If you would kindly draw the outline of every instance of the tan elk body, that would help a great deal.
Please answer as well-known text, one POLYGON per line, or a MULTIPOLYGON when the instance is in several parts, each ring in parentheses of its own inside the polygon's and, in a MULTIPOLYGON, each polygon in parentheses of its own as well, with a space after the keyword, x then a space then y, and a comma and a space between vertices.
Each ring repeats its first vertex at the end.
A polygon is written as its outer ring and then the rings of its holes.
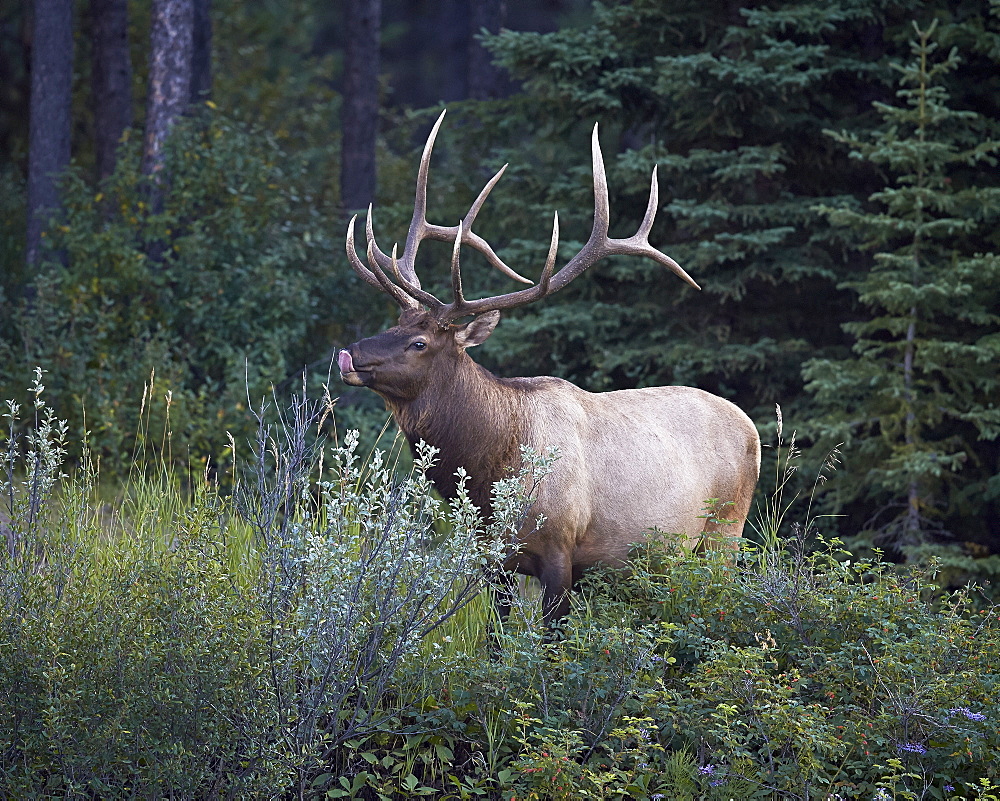
POLYGON ((740 536, 759 473, 760 449, 757 431, 748 417, 732 403, 693 387, 661 387, 592 394, 556 377, 500 379, 473 361, 465 350, 486 340, 499 320, 499 310, 523 305, 560 289, 602 257, 614 254, 645 255, 668 267, 693 286, 698 286, 675 262, 647 243, 658 200, 655 171, 646 216, 636 236, 622 240, 608 238, 607 185, 595 127, 593 142, 595 221, 591 237, 580 253, 553 275, 558 238, 558 217, 554 222, 550 251, 538 285, 505 295, 469 301, 463 295, 458 255, 462 243, 482 251, 492 265, 517 281, 531 283, 510 269, 470 227, 502 170, 488 183, 461 224, 453 227, 432 226, 425 220, 427 171, 442 113, 428 139, 419 170, 414 214, 402 256, 384 254, 375 243, 369 209, 367 267, 354 250, 354 219, 348 229, 347 250, 353 268, 367 282, 392 296, 403 310, 396 327, 348 346, 337 357, 344 382, 370 388, 382 396, 411 445, 421 440, 440 449, 440 460, 429 476, 444 497, 454 496, 456 468, 466 468, 472 500, 489 514, 491 485, 520 466, 522 444, 541 452, 554 447, 559 455, 551 474, 542 479, 519 550, 507 563, 508 569, 540 579, 546 621, 563 615, 568 607, 568 592, 583 570, 599 562, 617 564, 626 559, 631 545, 644 539, 651 529, 680 534, 695 548, 719 526, 704 514, 707 500, 716 499, 726 517, 737 521, 724 531, 726 537, 740 536), (421 289, 414 267, 417 246, 425 238, 454 242, 452 261, 453 303, 446 304, 421 289), (464 325, 453 322, 469 315, 474 318, 464 325), (541 527, 534 531, 538 514, 545 518, 541 527))

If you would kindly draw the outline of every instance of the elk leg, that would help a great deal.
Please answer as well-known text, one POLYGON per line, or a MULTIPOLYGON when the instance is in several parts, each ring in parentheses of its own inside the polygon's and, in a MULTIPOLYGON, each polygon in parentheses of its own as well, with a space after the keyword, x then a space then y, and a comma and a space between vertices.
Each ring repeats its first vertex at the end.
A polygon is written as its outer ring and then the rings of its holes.
POLYGON ((566 616, 570 608, 569 595, 573 581, 573 575, 572 566, 564 555, 552 555, 546 562, 538 576, 543 589, 543 621, 548 626, 566 616))

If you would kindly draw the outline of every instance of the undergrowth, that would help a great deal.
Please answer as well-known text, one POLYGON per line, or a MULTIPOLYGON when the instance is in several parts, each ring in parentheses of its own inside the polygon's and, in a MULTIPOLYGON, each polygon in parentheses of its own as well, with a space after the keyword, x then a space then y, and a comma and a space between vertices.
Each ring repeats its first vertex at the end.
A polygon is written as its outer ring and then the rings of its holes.
POLYGON ((399 474, 392 451, 360 454, 353 434, 337 445, 316 437, 330 405, 298 397, 279 409, 256 409, 257 434, 249 444, 230 442, 238 466, 223 493, 213 479, 140 471, 109 501, 92 464, 64 476, 65 428, 46 405, 41 372, 37 373, 27 414, 9 404, 3 453, 0 572, 0 796, 23 798, 226 797, 523 799, 997 799, 999 641, 996 611, 972 588, 944 593, 931 565, 909 568, 853 557, 809 523, 788 521, 782 490, 795 453, 779 441, 775 493, 757 515, 758 545, 694 556, 665 533, 637 549, 630 571, 594 570, 573 598, 573 611, 554 633, 538 624, 537 598, 523 594, 508 621, 494 621, 487 592, 519 526, 530 523, 530 494, 553 460, 527 453, 524 472, 496 486, 494 522, 483 521, 465 496, 447 504, 434 497, 423 473, 434 453, 419 451, 413 470, 399 474))

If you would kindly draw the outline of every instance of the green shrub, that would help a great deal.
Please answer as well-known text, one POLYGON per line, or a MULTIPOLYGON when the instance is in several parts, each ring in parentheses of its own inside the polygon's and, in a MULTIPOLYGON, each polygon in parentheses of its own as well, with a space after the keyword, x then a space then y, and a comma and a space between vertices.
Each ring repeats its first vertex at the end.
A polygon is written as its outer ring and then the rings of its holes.
MULTIPOLYGON (((235 494, 238 511, 251 529, 262 566, 257 591, 266 616, 271 647, 269 667, 287 748, 301 757, 296 787, 337 792, 335 780, 345 773, 359 777, 351 757, 370 739, 406 728, 402 721, 430 673, 438 669, 435 657, 420 654, 421 641, 469 603, 491 579, 531 504, 523 489, 532 486, 548 461, 527 456, 522 472, 495 484, 493 496, 494 519, 487 525, 466 494, 464 474, 460 470, 457 499, 447 504, 434 497, 424 471, 433 463, 434 450, 420 447, 413 472, 400 478, 378 450, 362 462, 356 452, 358 433, 350 432, 341 446, 326 450, 315 497, 312 483, 318 455, 311 443, 312 429, 328 410, 300 399, 272 430, 260 412, 253 468, 237 485, 235 494)), ((413 782, 404 774, 395 779, 413 782)))
MULTIPOLYGON (((364 463, 356 456, 356 433, 340 447, 322 447, 314 432, 330 406, 298 397, 273 425, 257 409, 253 457, 227 497, 207 482, 187 497, 168 468, 157 479, 133 479, 114 508, 99 502, 89 461, 73 480, 62 474, 67 429, 43 402, 40 370, 33 384, 35 418, 19 425, 17 404, 9 404, 2 487, 4 545, 0 558, 0 791, 3 797, 251 797, 338 792, 341 777, 360 790, 379 773, 357 769, 389 733, 414 731, 412 713, 436 661, 418 655, 422 640, 468 604, 489 580, 530 502, 522 491, 546 460, 527 459, 526 471, 496 485, 497 520, 487 526, 465 495, 449 505, 433 498, 423 472, 434 454, 424 450, 411 477, 399 477, 377 452, 364 463)), ((403 789, 416 786, 412 771, 389 775, 403 789)))
POLYGON ((21 304, 15 314, 16 332, 0 331, 19 358, 0 367, 0 384, 10 398, 21 394, 21 374, 33 364, 46 365, 50 395, 69 421, 75 456, 78 442, 86 442, 107 475, 125 474, 139 453, 152 462, 161 455, 185 464, 221 461, 228 431, 242 441, 253 433, 247 405, 270 393, 271 382, 290 382, 313 360, 321 376, 328 370, 331 343, 348 338, 337 320, 364 320, 364 310, 345 310, 355 278, 348 269, 334 269, 330 238, 339 239, 341 224, 316 196, 321 190, 305 161, 287 156, 268 134, 208 108, 177 126, 166 147, 160 207, 151 208, 149 179, 142 175, 139 141, 131 136, 121 147, 115 173, 96 190, 82 169, 72 168, 64 178, 65 214, 45 231, 50 255, 32 279, 32 302, 21 304))
POLYGON ((130 490, 145 499, 141 515, 123 519, 97 503, 92 473, 84 470, 72 481, 60 473, 66 432, 43 405, 39 380, 33 385, 36 413, 22 460, 14 424, 18 409, 10 405, 3 488, 6 543, 0 556, 0 716, 0 794, 9 797, 207 796, 224 789, 255 795, 276 782, 262 748, 272 724, 260 609, 231 578, 219 500, 204 492, 178 516, 163 499, 177 488, 135 485, 130 490))
MULTIPOLYGON (((736 554, 724 550, 695 556, 666 534, 637 549, 629 571, 594 570, 587 574, 571 615, 554 638, 537 631, 529 613, 503 631, 498 659, 461 658, 432 695, 449 697, 460 724, 451 724, 446 743, 456 753, 481 754, 470 763, 481 787, 504 788, 504 799, 603 798, 727 799, 732 798, 991 798, 999 777, 991 755, 1000 747, 995 720, 1000 681, 996 666, 1000 643, 996 610, 976 587, 944 594, 934 565, 903 567, 875 560, 860 560, 818 535, 815 519, 798 526, 788 520, 787 480, 797 452, 780 447, 776 490, 755 526, 763 543, 736 554)), ((817 479, 836 464, 832 456, 817 479)))
POLYGON ((561 638, 536 647, 520 633, 505 644, 517 657, 482 668, 495 676, 491 685, 478 676, 469 689, 480 707, 492 697, 514 746, 508 752, 509 783, 516 798, 869 798, 884 789, 896 798, 980 798, 982 780, 998 782, 992 756, 1000 745, 994 718, 1000 684, 996 666, 1000 648, 995 609, 978 609, 963 592, 942 597, 931 573, 872 562, 855 562, 834 543, 809 553, 798 539, 785 547, 750 551, 730 563, 721 555, 697 557, 668 542, 644 547, 630 573, 592 573, 561 638))

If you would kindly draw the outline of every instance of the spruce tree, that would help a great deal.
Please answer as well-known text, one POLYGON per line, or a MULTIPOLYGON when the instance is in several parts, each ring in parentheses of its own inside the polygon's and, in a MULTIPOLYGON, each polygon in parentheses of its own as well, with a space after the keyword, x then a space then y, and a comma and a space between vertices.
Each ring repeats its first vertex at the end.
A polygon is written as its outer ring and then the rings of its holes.
POLYGON ((594 122, 599 122, 612 196, 612 234, 627 235, 643 215, 652 164, 658 164, 661 208, 651 240, 681 263, 704 288, 697 294, 654 266, 624 259, 602 264, 546 303, 516 311, 517 324, 500 327, 485 354, 502 373, 555 373, 595 390, 673 383, 695 385, 725 395, 762 420, 773 419, 774 403, 782 403, 790 420, 802 391, 801 361, 849 345, 840 328, 850 310, 850 294, 837 288, 860 265, 846 256, 816 205, 871 191, 870 177, 823 135, 825 127, 864 125, 874 99, 891 97, 895 32, 919 2, 780 2, 753 8, 722 0, 597 4, 588 24, 547 34, 504 32, 488 40, 500 63, 524 84, 524 93, 506 103, 469 110, 485 124, 467 137, 493 137, 493 150, 469 152, 463 176, 476 176, 509 161, 511 166, 480 217, 483 234, 495 224, 498 244, 523 274, 539 268, 546 251, 552 209, 558 208, 565 240, 560 255, 567 259, 589 233, 592 200, 588 138, 594 122))
POLYGON ((864 316, 843 326, 854 341, 849 358, 815 359, 805 364, 804 377, 820 412, 815 429, 825 444, 843 441, 846 465, 835 478, 843 511, 864 511, 869 527, 902 553, 927 540, 927 533, 947 529, 967 540, 982 534, 982 502, 1000 494, 1000 480, 995 474, 1000 434, 1000 334, 1000 262, 993 237, 1000 217, 1000 186, 988 176, 995 169, 1000 140, 990 136, 990 120, 971 110, 954 108, 947 85, 961 61, 956 50, 940 54, 933 24, 916 31, 910 62, 901 67, 896 103, 876 103, 883 125, 867 136, 840 131, 832 139, 850 148, 850 156, 871 165, 890 179, 861 207, 843 204, 821 208, 834 224, 849 234, 860 251, 871 256, 870 268, 862 278, 844 284, 861 302, 864 316))

